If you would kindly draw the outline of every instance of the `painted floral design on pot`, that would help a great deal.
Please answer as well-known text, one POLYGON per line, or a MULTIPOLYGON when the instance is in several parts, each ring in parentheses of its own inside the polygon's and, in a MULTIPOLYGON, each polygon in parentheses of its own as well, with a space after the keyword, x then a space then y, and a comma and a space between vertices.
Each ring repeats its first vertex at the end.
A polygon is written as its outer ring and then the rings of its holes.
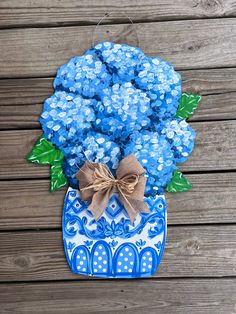
POLYGON ((51 192, 67 184, 69 188, 65 198, 62 225, 65 252, 72 271, 76 273, 95 276, 124 278, 149 276, 155 272, 160 262, 164 248, 166 233, 166 205, 163 191, 182 192, 190 189, 191 185, 181 172, 177 165, 186 161, 194 147, 195 133, 186 120, 195 112, 201 96, 181 93, 181 78, 170 63, 156 57, 149 58, 138 48, 123 44, 116 44, 109 42, 103 42, 88 50, 84 55, 74 57, 58 69, 54 83, 55 93, 45 100, 40 120, 44 132, 26 158, 30 161, 51 166, 51 192), (132 224, 124 205, 116 193, 112 194, 103 214, 96 220, 88 208, 91 200, 85 201, 80 197, 78 172, 87 160, 93 163, 104 165, 114 175, 121 161, 132 153, 145 171, 146 183, 144 193, 144 200, 150 209, 149 213, 139 212, 132 224))
POLYGON ((93 216, 87 209, 87 204, 80 198, 78 190, 69 187, 65 199, 63 213, 63 241, 68 263, 72 271, 75 273, 86 275, 93 275, 101 277, 131 278, 136 277, 144 277, 149 276, 156 272, 162 256, 164 248, 166 233, 166 205, 164 196, 158 196, 146 198, 145 201, 149 205, 150 213, 140 213, 132 225, 122 203, 116 194, 113 194, 105 211, 100 219, 96 221, 93 216))

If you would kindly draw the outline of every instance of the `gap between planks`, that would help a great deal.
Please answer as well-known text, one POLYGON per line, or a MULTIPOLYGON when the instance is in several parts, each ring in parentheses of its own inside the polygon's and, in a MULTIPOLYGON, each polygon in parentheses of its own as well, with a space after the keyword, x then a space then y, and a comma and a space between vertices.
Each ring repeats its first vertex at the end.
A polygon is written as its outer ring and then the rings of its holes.
MULTIPOLYGON (((154 277, 209 277, 224 277, 236 275, 236 250, 235 246, 236 238, 236 225, 230 225, 206 226, 187 226, 169 227, 167 239, 165 247, 164 256, 158 271, 154 277)), ((89 278, 71 273, 67 264, 63 248, 61 231, 31 231, 26 232, 8 232, 0 233, 0 281, 31 281, 81 279, 87 279, 89 278)))
MULTIPOLYGON (((196 141, 195 148, 189 158, 185 163, 180 165, 180 169, 183 171, 200 172, 198 171, 236 170, 236 160, 234 157, 236 153, 236 137, 234 136, 236 125, 236 121, 232 120, 233 121, 203 122, 194 122, 194 128, 196 132, 196 141)), ((19 130, 15 131, 0 131, 0 145, 1 149, 0 160, 0 179, 35 178, 49 178, 49 168, 46 166, 39 166, 30 163, 25 160, 25 157, 32 148, 41 133, 41 130, 19 130)))
MULTIPOLYGON (((226 19, 221 19, 163 22, 137 24, 137 30, 140 40, 140 48, 148 55, 156 55, 174 64, 176 69, 228 67, 236 67, 236 26, 235 19, 231 18, 226 19)), ((0 60, 1 78, 20 77, 36 77, 49 76, 53 75, 59 66, 68 60, 71 56, 83 54, 85 50, 91 47, 91 40, 92 26, 77 26, 79 27, 43 28, 1 30, 0 35, 1 56, 0 60)), ((101 32, 105 33, 101 40, 112 40, 137 45, 131 31, 131 26, 126 24, 118 25, 109 25, 109 36, 111 37, 106 38, 107 30, 107 26, 101 26, 101 32)))
MULTIPOLYGON (((188 121, 191 122, 203 122, 229 120, 236 120, 236 92, 230 92, 232 93, 203 96, 198 109, 194 114, 188 121)), ((30 129, 40 129, 39 117, 43 109, 43 104, 28 104, 26 105, 0 105, 0 131, 5 130, 30 129)))
MULTIPOLYGON (((236 181, 236 176, 233 171, 228 173, 198 174, 186 175, 193 185, 193 189, 184 193, 165 193, 167 201, 168 215, 168 225, 199 224, 227 224, 236 223, 235 209, 236 207, 236 195, 235 191, 236 181)), ((50 181, 45 179, 31 180, 25 180, 1 181, 0 188, 0 230, 15 230, 60 228, 63 204, 66 191, 66 187, 54 193, 49 192, 50 181)))
MULTIPOLYGON (((189 313, 190 308, 192 313, 199 313, 203 312, 220 314, 223 313, 232 313, 235 309, 235 280, 231 279, 212 280, 206 279, 202 280, 189 278, 191 280, 181 279, 175 280, 174 278, 169 282, 165 278, 158 282, 155 279, 146 281, 135 281, 136 289, 135 298, 133 295, 133 282, 126 282, 118 281, 114 282, 104 281, 95 285, 91 282, 85 283, 76 282, 71 283, 67 282, 57 283, 23 284, 1 285, 1 299, 3 314, 13 310, 17 313, 25 313, 25 311, 37 311, 37 313, 60 313, 64 313, 68 308, 77 313, 97 313, 101 311, 109 313, 113 311, 129 313, 130 312, 142 313, 148 308, 149 313, 169 313, 182 314, 189 313), (95 295, 95 299, 91 299, 91 292, 95 295)), ((193 255, 197 248, 196 239, 189 243, 193 255)), ((216 255, 219 254, 221 259, 225 251, 229 254, 227 245, 223 252, 222 249, 216 250, 216 255)), ((228 267, 227 256, 223 262, 221 268, 228 267)), ((209 266, 209 256, 201 267, 209 266)), ((181 262, 184 269, 189 259, 185 257, 186 263, 181 262)), ((22 264, 22 260, 18 259, 18 266, 22 264)), ((215 261, 214 266, 220 267, 215 261)), ((223 242, 218 245, 224 246, 223 242)), ((191 268, 194 263, 190 262, 191 268)), ((230 249, 234 246, 232 243, 230 249)), ((225 272, 224 268, 221 272, 225 272)))
POLYGON ((159 0, 148 0, 144 2, 140 0, 128 0, 130 1, 120 0, 118 6, 116 0, 105 1, 95 0, 80 0, 79 2, 75 0, 67 0, 57 2, 40 0, 36 2, 34 1, 26 0, 22 3, 18 0, 9 0, 6 2, 0 2, 0 13, 1 17, 0 24, 0 28, 21 27, 45 27, 49 26, 82 25, 87 25, 96 24, 106 12, 113 12, 112 17, 107 17, 104 23, 123 23, 128 21, 127 15, 135 22, 147 22, 172 20, 208 18, 219 18, 232 17, 236 16, 236 4, 234 0, 214 1, 205 0, 198 2, 193 2, 186 0, 178 0, 174 1, 168 0, 164 2, 159 0))
MULTIPOLYGON (((189 121, 202 121, 219 120, 236 119, 236 107, 234 99, 236 98, 236 68, 229 69, 200 70, 186 71, 181 72, 183 83, 183 92, 201 94, 203 97, 198 109, 189 121)), ((53 93, 52 82, 53 78, 37 78, 33 79, 2 79, 0 86, 0 109, 1 113, 0 120, 0 129, 24 129, 39 128, 38 118, 42 109, 42 103, 49 95, 53 93)))
POLYGON ((218 314, 235 313, 236 291, 236 279, 194 279, 188 280, 184 279, 162 280, 148 279, 150 280, 109 280, 93 281, 59 282, 6 284, 0 285, 0 298, 2 314, 14 313, 21 314, 29 313, 46 314, 54 314, 74 313, 78 314, 117 313, 133 313, 142 314, 147 312, 151 314, 193 314, 207 313, 208 314, 218 314))
MULTIPOLYGON (((54 77, 47 78, 20 78, 16 79, 12 78, 6 79, 0 79, 0 106, 15 105, 30 105, 39 103, 43 103, 44 99, 53 93, 53 89, 52 85, 54 77)), ((189 93, 195 93, 206 96, 211 95, 233 93, 231 92, 236 92, 236 68, 224 68, 222 69, 189 70, 181 71, 180 72, 183 82, 183 91, 189 93)))

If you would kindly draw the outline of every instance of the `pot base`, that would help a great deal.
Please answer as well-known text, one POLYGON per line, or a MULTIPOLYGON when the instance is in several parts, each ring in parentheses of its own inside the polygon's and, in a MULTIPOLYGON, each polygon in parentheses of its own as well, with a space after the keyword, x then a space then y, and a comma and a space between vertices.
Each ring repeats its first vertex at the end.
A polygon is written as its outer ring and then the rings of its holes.
POLYGON ((165 244, 166 230, 166 205, 164 196, 160 196, 145 198, 145 202, 149 205, 150 213, 142 213, 138 214, 133 224, 131 223, 123 205, 117 194, 113 194, 105 211, 97 222, 93 216, 87 209, 88 204, 81 199, 77 190, 69 188, 65 198, 63 213, 63 223, 62 221, 64 247, 68 263, 72 271, 77 274, 109 278, 130 278, 147 277, 155 273, 160 263, 165 244))

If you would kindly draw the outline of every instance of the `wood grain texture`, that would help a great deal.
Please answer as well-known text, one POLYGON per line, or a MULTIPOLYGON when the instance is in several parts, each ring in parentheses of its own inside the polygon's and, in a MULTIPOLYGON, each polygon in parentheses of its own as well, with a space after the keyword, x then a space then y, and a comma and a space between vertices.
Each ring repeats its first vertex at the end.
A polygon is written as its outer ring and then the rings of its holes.
MULTIPOLYGON (((188 121, 202 121, 219 120, 236 119, 236 104, 235 100, 236 96, 236 92, 232 92, 234 93, 210 95, 204 96, 203 97, 198 109, 195 113, 188 121)), ((39 121, 39 118, 43 108, 43 104, 36 104, 34 105, 0 105, 0 129, 6 130, 11 129, 18 129, 41 128, 39 121)))
POLYGON ((0 129, 2 130, 15 129, 30 129, 41 128, 39 121, 40 113, 41 115, 43 105, 41 104, 37 104, 33 105, 16 105, 0 106, 0 113, 1 111, 0 120, 0 129))
MULTIPOLYGON (((236 119, 236 105, 235 101, 236 95, 236 69, 193 70, 181 72, 183 80, 183 92, 196 93, 203 95, 202 101, 198 109, 190 121, 195 121, 232 119, 236 119)), ((52 82, 53 78, 36 78, 34 79, 5 79, 1 80, 0 89, 0 129, 11 129, 40 128, 38 120, 42 109, 42 104, 44 100, 53 93, 52 82)))
POLYGON ((196 1, 180 0, 172 1, 148 0, 144 2, 140 0, 119 1, 119 5, 117 5, 117 1, 113 0, 80 0, 79 2, 75 0, 56 1, 48 0, 9 0, 0 2, 0 27, 5 28, 10 27, 33 26, 58 25, 85 24, 96 24, 104 14, 106 12, 114 12, 110 17, 106 19, 106 22, 127 22, 127 18, 124 13, 135 21, 150 21, 203 18, 212 17, 219 17, 236 16, 236 4, 235 0, 210 0, 196 1))
MULTIPOLYGON (((200 226, 168 227, 168 235, 163 259, 159 269, 155 276, 160 277, 213 277, 232 276, 236 275, 236 225, 221 226, 200 226)), ((70 271, 66 261, 62 243, 62 236, 61 231, 40 231, 36 232, 29 231, 27 232, 8 232, 0 233, 0 281, 56 280, 79 279, 88 279, 87 277, 74 274, 70 271)))
POLYGON ((190 121, 202 121, 217 120, 232 119, 236 119, 236 105, 235 101, 236 97, 236 92, 233 93, 212 95, 202 96, 202 101, 200 102, 199 107, 194 114, 189 120, 190 121))
MULTIPOLYGON (((236 196, 235 191, 236 181, 236 177, 235 173, 218 173, 214 174, 205 174, 187 175, 194 188, 186 193, 166 193, 168 212, 168 225, 189 224, 220 223, 236 223, 236 217, 235 213, 236 205, 236 196)), ((49 180, 24 180, 14 181, 2 181, 0 187, 0 230, 13 230, 28 229, 51 228, 60 228, 63 204, 66 188, 64 188, 54 193, 49 193, 49 180)))
MULTIPOLYGON (((0 105, 2 109, 3 106, 24 105, 33 105, 41 103, 50 95, 53 93, 52 83, 54 78, 50 78, 9 79, 2 79, 0 86, 0 105)), ((202 95, 207 95, 236 92, 236 68, 226 68, 222 69, 214 69, 190 70, 180 71, 183 82, 183 92, 196 93, 202 95)))
MULTIPOLYGON (((197 134, 195 148, 190 157, 180 168, 183 171, 196 171, 221 170, 236 169, 236 160, 234 157, 236 153, 236 140, 235 133, 236 121, 223 121, 213 122, 191 123, 197 134)), ((32 148, 42 131, 40 130, 19 130, 15 131, 4 131, 0 132, 0 179, 33 178, 44 178, 49 177, 49 168, 46 166, 41 166, 30 163, 25 160, 25 157, 32 148)))
MULTIPOLYGON (((40 103, 42 103, 46 97, 53 93, 53 88, 52 86, 53 78, 31 78, 29 79, 2 79, 0 86, 0 106, 26 105, 30 105, 40 103)), ((236 74, 236 68, 235 70, 235 76, 236 74)))
POLYGON ((123 280, 109 281, 103 280, 94 282, 90 281, 76 282, 35 283, 15 284, 8 285, 4 284, 0 286, 0 291, 1 313, 6 314, 10 313, 15 314, 37 313, 38 314, 60 313, 81 314, 87 313, 91 314, 104 313, 134 313, 141 314, 145 313, 156 314, 198 314, 206 313, 209 314, 226 314, 235 313, 236 291, 236 279, 194 279, 190 281, 185 279, 173 280, 162 280, 160 281, 151 279, 149 280, 123 280))
POLYGON ((61 218, 64 199, 66 188, 61 189, 53 193, 49 192, 50 184, 50 180, 21 180, 19 181, 2 181, 0 185, 0 230, 17 229, 27 229, 50 228, 56 228, 61 227, 61 218))
POLYGON ((190 70, 180 71, 182 77, 183 83, 183 91, 190 93, 196 93, 202 95, 208 95, 225 93, 236 92, 236 68, 224 68, 222 69, 210 69, 194 70, 190 70))
POLYGON ((186 224, 217 223, 236 223, 236 217, 235 213, 236 205, 236 195, 235 191, 236 183, 236 173, 214 173, 210 174, 186 175, 194 187, 191 190, 185 193, 166 193, 167 206, 168 210, 168 224, 186 224))
MULTIPOLYGON (((148 55, 157 55, 162 58, 173 63, 177 69, 189 69, 223 67, 236 67, 236 26, 235 19, 226 19, 194 20, 150 23, 137 24, 137 31, 140 43, 140 48, 148 55)), ((44 28, 0 30, 0 43, 1 49, 0 60, 0 78, 9 77, 40 77, 54 75, 57 68, 68 60, 71 56, 84 53, 85 50, 91 47, 93 26, 79 26, 77 27, 44 28)), ((127 42, 132 45, 133 41, 132 25, 124 24, 116 24, 118 25, 100 26, 100 40, 109 40, 119 42, 127 42)))
POLYGON ((226 314, 236 313, 236 195, 235 191, 236 149, 236 18, 236 0, 146 0, 122 0, 118 2, 114 0, 1 0, 0 5, 0 127, 0 257, 0 313, 37 313, 41 314, 54 313, 95 313, 206 314, 226 314), (195 115, 191 119, 191 124, 197 132, 196 148, 190 158, 181 168, 185 172, 194 172, 186 175, 193 184, 193 189, 186 193, 166 194, 168 209, 168 234, 163 260, 157 273, 149 280, 95 280, 73 274, 68 267, 63 249, 61 226, 62 206, 66 188, 54 193, 49 192, 49 168, 28 163, 24 160, 40 133, 38 119, 44 99, 53 93, 52 81, 58 67, 74 55, 79 55, 92 46, 92 35, 95 30, 95 41, 108 40, 137 45, 136 38, 127 16, 134 20, 140 42, 140 48, 149 56, 157 55, 173 64, 183 77, 183 92, 203 94, 203 100, 195 115), (106 11, 116 11, 104 22, 111 25, 94 26, 106 11))

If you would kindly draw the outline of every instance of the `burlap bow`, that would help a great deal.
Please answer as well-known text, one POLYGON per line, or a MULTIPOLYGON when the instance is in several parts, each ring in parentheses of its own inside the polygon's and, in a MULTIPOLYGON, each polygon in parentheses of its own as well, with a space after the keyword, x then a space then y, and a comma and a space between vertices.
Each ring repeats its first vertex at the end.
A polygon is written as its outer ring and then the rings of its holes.
POLYGON ((146 182, 146 178, 142 176, 145 171, 140 164, 134 155, 131 154, 123 159, 120 163, 116 173, 116 179, 112 174, 107 166, 101 163, 94 163, 87 161, 77 173, 76 176, 79 181, 80 195, 82 199, 86 201, 91 200, 91 203, 88 208, 92 213, 97 221, 104 211, 113 192, 118 192, 120 198, 130 218, 132 223, 139 212, 150 212, 147 204, 143 201, 146 182))

